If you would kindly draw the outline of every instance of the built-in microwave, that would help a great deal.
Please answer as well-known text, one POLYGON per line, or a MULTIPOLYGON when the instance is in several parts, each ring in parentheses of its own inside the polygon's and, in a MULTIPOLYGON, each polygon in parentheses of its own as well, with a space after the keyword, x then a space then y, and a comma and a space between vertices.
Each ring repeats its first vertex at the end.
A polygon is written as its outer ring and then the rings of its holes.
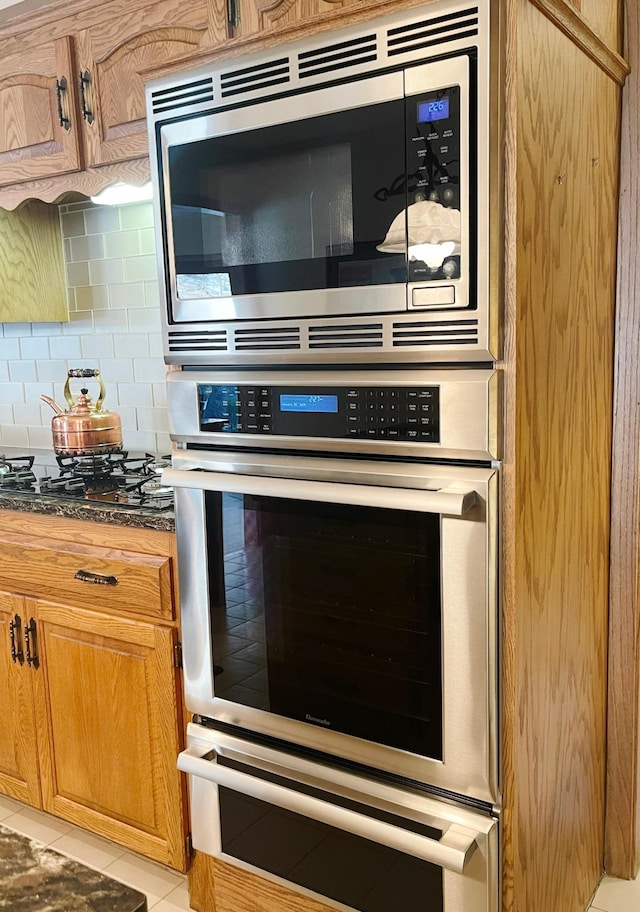
POLYGON ((489 266, 491 244, 496 241, 490 202, 490 6, 487 0, 480 4, 440 2, 249 56, 218 62, 148 84, 147 96, 161 290, 164 300, 166 361, 183 365, 334 362, 357 360, 369 362, 480 362, 497 358, 495 298, 489 266))

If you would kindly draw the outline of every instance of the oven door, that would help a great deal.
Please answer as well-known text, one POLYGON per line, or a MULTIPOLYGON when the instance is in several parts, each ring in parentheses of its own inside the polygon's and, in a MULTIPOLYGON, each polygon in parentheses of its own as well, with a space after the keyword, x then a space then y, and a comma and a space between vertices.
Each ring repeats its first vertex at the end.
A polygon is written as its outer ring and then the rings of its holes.
MULTIPOLYGON (((296 890, 341 910, 372 912, 401 909, 405 912, 498 912, 498 822, 494 817, 431 798, 417 791, 395 787, 333 766, 322 765, 290 752, 277 750, 196 725, 189 725, 187 748, 179 757, 179 768, 190 774, 193 844, 201 851, 296 890)), ((225 894, 225 870, 216 869, 216 893, 225 894)))
POLYGON ((492 803, 498 800, 497 768, 495 555, 497 474, 494 469, 346 459, 229 453, 179 452, 163 480, 175 486, 186 704, 193 713, 492 803))

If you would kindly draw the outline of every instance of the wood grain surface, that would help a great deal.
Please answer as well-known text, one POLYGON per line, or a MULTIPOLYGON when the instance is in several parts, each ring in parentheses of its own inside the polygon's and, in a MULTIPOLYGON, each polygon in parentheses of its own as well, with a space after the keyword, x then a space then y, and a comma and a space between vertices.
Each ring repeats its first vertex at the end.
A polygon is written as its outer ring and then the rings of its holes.
POLYGON ((19 322, 60 322, 69 320, 69 314, 66 281, 63 265, 62 239, 58 210, 37 201, 33 201, 15 212, 0 212, 0 307, 0 323, 19 322))
POLYGON ((509 89, 507 210, 507 295, 505 349, 506 418, 503 532, 503 588, 504 912, 585 912, 602 871, 606 726, 606 677, 612 366, 619 117, 619 87, 530 2, 515 0, 509 16, 509 60, 514 82, 509 89))
POLYGON ((639 741, 640 697, 640 595, 639 591, 640 517, 640 483, 638 462, 640 455, 640 359, 640 289, 638 283, 638 247, 640 243, 639 203, 640 199, 640 13, 636 2, 626 4, 625 34, 631 73, 624 89, 621 146, 621 191, 620 198, 613 440, 609 661, 609 690, 605 866, 607 873, 623 878, 634 878, 640 866, 640 762, 639 741))

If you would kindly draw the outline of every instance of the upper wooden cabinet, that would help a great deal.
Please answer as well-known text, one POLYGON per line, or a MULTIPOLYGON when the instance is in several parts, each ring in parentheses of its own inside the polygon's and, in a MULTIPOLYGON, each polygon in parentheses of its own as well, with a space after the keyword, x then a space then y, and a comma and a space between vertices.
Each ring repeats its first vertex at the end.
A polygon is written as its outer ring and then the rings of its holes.
POLYGON ((48 43, 35 46, 29 51, 12 56, 0 56, 0 186, 17 183, 78 170, 82 165, 77 124, 75 120, 75 81, 70 38, 60 38, 48 43))
POLYGON ((244 37, 277 28, 282 28, 319 17, 327 13, 367 6, 364 0, 228 0, 229 17, 232 37, 244 37))
POLYGON ((79 88, 87 166, 91 167, 148 155, 144 85, 142 72, 176 58, 186 56, 211 46, 207 0, 194 0, 186 4, 179 0, 162 0, 83 30, 77 36, 77 55, 79 88))

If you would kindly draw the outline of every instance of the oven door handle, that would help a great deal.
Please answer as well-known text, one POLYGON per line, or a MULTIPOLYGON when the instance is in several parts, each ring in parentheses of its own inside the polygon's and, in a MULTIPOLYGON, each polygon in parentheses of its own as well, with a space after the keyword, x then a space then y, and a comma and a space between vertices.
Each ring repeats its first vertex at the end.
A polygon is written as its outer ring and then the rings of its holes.
POLYGON ((287 478, 189 470, 165 469, 162 478, 164 484, 177 488, 184 488, 324 502, 461 516, 477 501, 476 491, 453 484, 435 489, 407 488, 395 486, 384 487, 375 485, 316 481, 287 478))
MULTIPOLYGON (((191 775, 308 817, 328 825, 397 850, 456 873, 463 873, 468 862, 477 847, 481 833, 455 823, 449 825, 439 840, 429 838, 311 796, 221 765, 207 757, 218 753, 208 745, 206 757, 202 755, 202 748, 192 747, 180 753, 178 760, 178 769, 191 775)), ((360 796, 360 800, 366 800, 366 796, 360 796)))

